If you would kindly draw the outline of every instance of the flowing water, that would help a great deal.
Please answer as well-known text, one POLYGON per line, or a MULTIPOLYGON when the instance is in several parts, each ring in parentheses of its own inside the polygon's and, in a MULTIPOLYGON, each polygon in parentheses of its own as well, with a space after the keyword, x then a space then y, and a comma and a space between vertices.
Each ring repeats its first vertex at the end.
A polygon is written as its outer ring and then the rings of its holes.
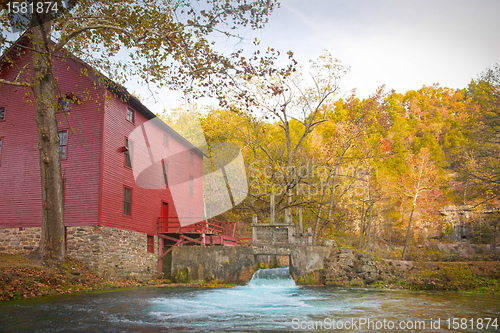
POLYGON ((368 289, 354 289, 323 287, 298 287, 290 277, 287 268, 258 270, 248 285, 233 288, 159 287, 129 289, 114 292, 71 295, 7 302, 0 304, 0 332, 246 332, 301 331, 388 332, 500 332, 500 296, 446 292, 415 292, 400 290, 368 289), (497 318, 497 329, 490 320, 490 326, 486 328, 486 318, 497 318), (476 326, 481 323, 482 330, 476 326))

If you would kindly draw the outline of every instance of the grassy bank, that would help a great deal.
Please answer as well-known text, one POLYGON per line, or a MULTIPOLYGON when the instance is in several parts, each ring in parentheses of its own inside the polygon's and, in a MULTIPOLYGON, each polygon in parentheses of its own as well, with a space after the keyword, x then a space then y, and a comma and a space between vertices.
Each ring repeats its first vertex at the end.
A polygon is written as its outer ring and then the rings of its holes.
MULTIPOLYGON (((152 280, 145 283, 141 283, 132 280, 116 281, 105 280, 91 272, 77 261, 71 259, 59 267, 47 267, 38 262, 33 261, 22 255, 14 255, 0 254, 0 301, 19 299, 52 295, 94 291, 110 290, 118 288, 142 286, 154 286, 171 287, 182 286, 205 287, 231 287, 235 285, 220 284, 215 282, 211 283, 190 282, 184 283, 172 283, 168 280, 152 280)), ((367 285, 359 278, 345 281, 341 285, 347 287, 371 287, 392 288, 416 290, 445 290, 500 294, 500 262, 413 262, 413 268, 408 271, 392 271, 387 267, 381 278, 367 285)))
POLYGON ((324 283, 329 286, 352 287, 369 287, 392 288, 416 290, 459 291, 496 294, 500 294, 500 261, 435 261, 431 260, 411 261, 406 261, 391 259, 384 259, 369 253, 346 247, 333 248, 330 255, 325 261, 325 266, 321 271, 324 283))
POLYGON ((483 293, 500 294, 500 263, 496 262, 440 262, 420 263, 416 262, 414 270, 410 271, 405 280, 407 288, 415 290, 443 290, 462 291, 483 293))
POLYGON ((500 294, 500 263, 496 262, 413 262, 413 268, 408 271, 397 271, 388 269, 383 273, 381 278, 368 285, 364 285, 360 279, 353 281, 348 286, 356 286, 420 290, 449 291, 459 291, 475 293, 479 293, 500 294))
POLYGON ((0 301, 30 298, 34 297, 95 291, 114 290, 112 289, 145 286, 177 287, 179 286, 188 287, 231 287, 235 285, 220 284, 216 282, 208 283, 173 283, 168 280, 153 280, 141 283, 133 280, 105 280, 97 275, 92 273, 78 261, 69 259, 59 267, 47 267, 22 255, 18 255, 0 254, 0 301))
POLYGON ((22 255, 16 255, 0 254, 0 301, 60 294, 67 294, 71 293, 125 287, 137 286, 141 284, 134 281, 106 281, 92 273, 77 261, 69 259, 59 267, 47 267, 22 255))

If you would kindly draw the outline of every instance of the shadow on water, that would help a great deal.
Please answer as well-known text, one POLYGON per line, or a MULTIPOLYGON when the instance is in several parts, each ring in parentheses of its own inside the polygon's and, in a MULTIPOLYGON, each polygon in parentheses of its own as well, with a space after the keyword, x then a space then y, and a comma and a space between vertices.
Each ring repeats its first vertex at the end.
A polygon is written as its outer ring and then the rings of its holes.
MULTIPOLYGON (((258 270, 247 286, 217 289, 188 287, 162 288, 142 288, 118 291, 110 293, 73 295, 9 302, 0 305, 0 332, 186 332, 198 331, 211 332, 330 331, 332 322, 358 322, 363 319, 373 321, 422 321, 425 329, 412 329, 406 331, 439 332, 448 331, 444 322, 447 318, 473 318, 498 317, 500 312, 500 296, 442 292, 415 292, 398 290, 330 288, 326 287, 297 287, 286 268, 258 270), (430 324, 440 317, 442 330, 431 329, 430 324), (317 325, 311 329, 311 323, 317 325)), ((336 329, 335 331, 366 332, 374 330, 358 326, 358 329, 336 329)), ((491 327, 481 332, 493 332, 498 331, 491 327)), ((380 329, 387 332, 395 331, 380 329)))

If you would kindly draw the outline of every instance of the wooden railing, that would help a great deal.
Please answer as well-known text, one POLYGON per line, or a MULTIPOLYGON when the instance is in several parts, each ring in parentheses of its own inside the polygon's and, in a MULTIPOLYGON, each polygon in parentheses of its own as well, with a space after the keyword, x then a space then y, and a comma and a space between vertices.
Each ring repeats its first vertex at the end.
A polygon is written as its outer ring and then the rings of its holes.
POLYGON ((237 244, 240 245, 252 245, 253 240, 252 235, 251 233, 243 233, 237 235, 237 244))
POLYGON ((157 227, 158 233, 161 237, 169 240, 175 242, 175 245, 182 245, 191 243, 195 243, 209 245, 215 244, 220 245, 252 245, 252 233, 237 234, 236 226, 236 222, 221 221, 213 219, 204 219, 191 217, 189 218, 167 217, 159 217, 157 220, 157 227), (176 234, 181 236, 171 235, 176 234), (198 234, 199 236, 193 235, 198 234))
POLYGON ((236 222, 219 221, 214 219, 206 219, 191 217, 187 218, 169 217, 159 217, 157 220, 157 226, 158 234, 169 233, 197 233, 211 235, 221 235, 233 237, 236 237, 236 222))

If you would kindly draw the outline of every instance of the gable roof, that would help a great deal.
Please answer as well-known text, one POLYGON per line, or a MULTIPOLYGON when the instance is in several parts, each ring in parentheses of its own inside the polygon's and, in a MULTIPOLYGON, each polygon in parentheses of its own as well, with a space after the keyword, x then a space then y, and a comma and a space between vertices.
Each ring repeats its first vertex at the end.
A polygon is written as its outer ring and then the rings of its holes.
POLYGON ((113 82, 113 85, 109 85, 105 88, 125 101, 132 107, 139 112, 149 120, 152 119, 157 118, 161 121, 155 123, 164 131, 181 143, 183 144, 193 152, 198 154, 199 156, 204 157, 202 156, 208 157, 207 155, 180 134, 173 129, 146 107, 142 103, 138 98, 130 94, 124 87, 113 82))

